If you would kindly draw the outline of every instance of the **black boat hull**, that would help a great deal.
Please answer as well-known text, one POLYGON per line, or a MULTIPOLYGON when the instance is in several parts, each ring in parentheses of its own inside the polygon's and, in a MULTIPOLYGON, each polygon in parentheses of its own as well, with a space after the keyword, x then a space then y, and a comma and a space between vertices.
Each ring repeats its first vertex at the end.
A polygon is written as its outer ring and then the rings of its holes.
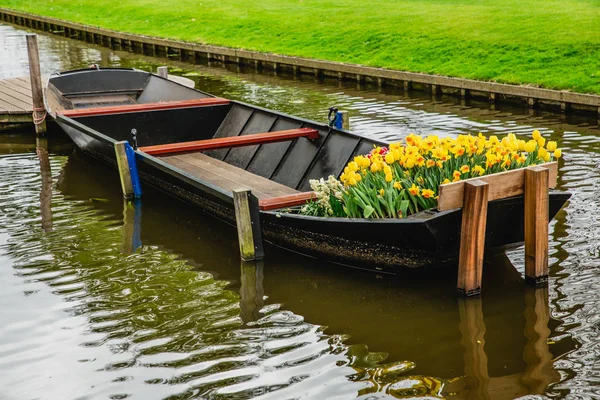
MULTIPOLYGON (((261 223, 265 239, 276 245, 301 254, 349 266, 389 273, 395 273, 402 269, 441 265, 456 261, 458 255, 462 213, 461 209, 440 212, 427 210, 411 217, 398 220, 386 219, 382 220, 310 217, 275 211, 261 211, 261 223)), ((230 224, 235 225, 233 205, 230 196, 216 188, 208 186, 182 172, 168 166, 153 157, 138 152, 137 162, 141 180, 194 205, 230 224)), ((493 251, 521 244, 524 239, 524 207, 523 196, 489 202, 486 230, 486 249, 493 251)), ((71 120, 59 118, 57 122, 81 150, 89 155, 115 167, 114 140, 71 120)), ((569 193, 550 191, 549 214, 551 220, 570 197, 569 193)))

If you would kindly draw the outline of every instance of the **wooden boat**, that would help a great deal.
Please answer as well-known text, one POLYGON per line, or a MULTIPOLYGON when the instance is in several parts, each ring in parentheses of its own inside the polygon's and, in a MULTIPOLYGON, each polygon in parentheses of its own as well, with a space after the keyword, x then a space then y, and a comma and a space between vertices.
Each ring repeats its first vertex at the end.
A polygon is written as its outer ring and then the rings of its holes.
MULTIPOLYGON (((46 108, 82 151, 116 166, 114 143, 123 140, 133 141, 132 130, 136 130, 136 162, 142 181, 160 188, 175 196, 195 204, 204 210, 230 223, 235 223, 232 195, 233 189, 248 188, 259 199, 261 224, 264 238, 277 245, 296 252, 351 266, 393 273, 400 268, 442 264, 456 259, 458 255, 462 213, 461 209, 445 211, 427 210, 402 219, 361 219, 312 217, 279 211, 291 205, 300 204, 311 197, 309 180, 340 174, 348 161, 356 155, 368 153, 374 146, 386 143, 321 124, 243 103, 215 97, 146 72, 129 69, 90 69, 65 72, 51 76, 46 91, 46 108)), ((524 206, 523 195, 489 202, 485 244, 488 250, 522 243, 524 206)), ((571 195, 551 190, 549 215, 551 220, 571 195)))

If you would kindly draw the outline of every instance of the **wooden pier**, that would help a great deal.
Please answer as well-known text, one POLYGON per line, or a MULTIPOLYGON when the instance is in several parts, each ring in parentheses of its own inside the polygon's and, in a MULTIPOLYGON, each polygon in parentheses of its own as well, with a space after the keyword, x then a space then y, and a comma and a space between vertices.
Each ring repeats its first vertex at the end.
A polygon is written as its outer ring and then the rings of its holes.
POLYGON ((25 127, 29 127, 33 125, 33 99, 31 89, 30 77, 20 77, 16 78, 0 79, 0 131, 25 127))

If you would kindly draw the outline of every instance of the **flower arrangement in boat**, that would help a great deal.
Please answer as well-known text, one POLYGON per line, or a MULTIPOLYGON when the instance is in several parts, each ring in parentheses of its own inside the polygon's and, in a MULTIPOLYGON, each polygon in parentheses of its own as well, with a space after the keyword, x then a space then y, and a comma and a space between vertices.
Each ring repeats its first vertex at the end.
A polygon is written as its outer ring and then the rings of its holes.
POLYGON ((554 141, 547 141, 536 129, 528 141, 519 139, 512 133, 501 139, 496 136, 484 137, 481 133, 477 136, 460 134, 457 138, 440 138, 434 135, 423 137, 411 133, 405 140, 405 144, 393 143, 386 147, 376 147, 368 154, 358 156, 348 163, 338 181, 333 175, 327 179, 311 180, 311 188, 315 191, 317 198, 308 202, 299 210, 303 215, 363 218, 401 218, 414 213, 437 206, 439 185, 548 162, 561 157, 561 150, 554 141))

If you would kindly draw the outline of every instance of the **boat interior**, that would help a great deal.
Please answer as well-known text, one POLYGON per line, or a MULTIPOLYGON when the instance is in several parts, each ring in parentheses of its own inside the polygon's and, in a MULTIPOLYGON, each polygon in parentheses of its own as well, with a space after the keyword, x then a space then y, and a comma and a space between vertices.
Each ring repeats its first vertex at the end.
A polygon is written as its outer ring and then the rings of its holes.
POLYGON ((90 69, 84 69, 79 71, 70 71, 63 75, 57 74, 52 77, 47 89, 47 109, 54 115, 64 110, 73 110, 127 105, 148 104, 162 102, 192 100, 213 97, 208 94, 197 90, 193 90, 158 76, 143 71, 116 69, 103 69, 101 79, 81 79, 82 74, 89 76, 90 69))
POLYGON ((247 188, 259 199, 262 210, 268 210, 301 204, 315 195, 310 190, 310 180, 332 175, 339 177, 348 161, 357 155, 369 152, 379 142, 332 128, 325 124, 319 124, 221 98, 205 97, 201 98, 157 102, 94 106, 59 110, 58 114, 71 118, 118 141, 132 139, 131 130, 136 129, 138 150, 148 155, 156 157, 178 169, 211 184, 227 190, 247 188))

